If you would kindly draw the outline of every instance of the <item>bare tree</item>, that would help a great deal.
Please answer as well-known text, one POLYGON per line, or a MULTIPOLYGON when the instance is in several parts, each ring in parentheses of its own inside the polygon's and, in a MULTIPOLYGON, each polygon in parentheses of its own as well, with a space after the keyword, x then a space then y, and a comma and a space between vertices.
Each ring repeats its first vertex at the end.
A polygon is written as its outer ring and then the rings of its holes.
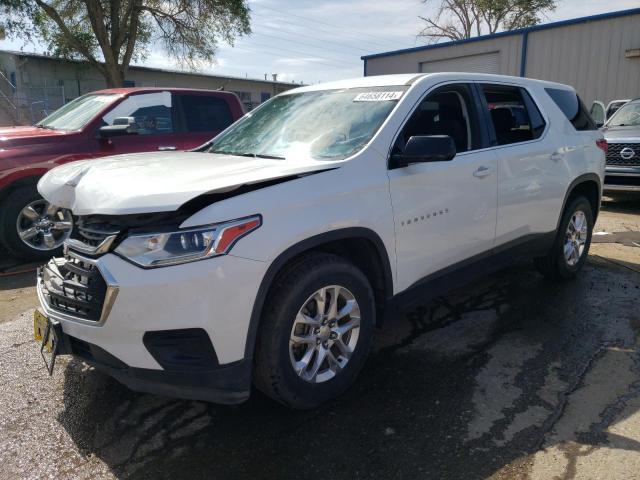
POLYGON ((250 32, 249 19, 250 11, 245 0, 4 0, 0 0, 0 30, 10 36, 32 40, 36 39, 44 41, 55 56, 86 60, 103 75, 108 86, 121 86, 131 62, 147 57, 152 46, 163 50, 171 57, 190 68, 194 68, 200 61, 213 61, 219 38, 231 43, 236 37, 250 32))
POLYGON ((459 40, 506 30, 511 30, 537 24, 544 14, 555 9, 555 0, 422 0, 425 5, 436 8, 434 15, 429 17, 419 16, 426 24, 425 28, 419 32, 418 36, 427 38, 431 44, 442 39, 459 40))

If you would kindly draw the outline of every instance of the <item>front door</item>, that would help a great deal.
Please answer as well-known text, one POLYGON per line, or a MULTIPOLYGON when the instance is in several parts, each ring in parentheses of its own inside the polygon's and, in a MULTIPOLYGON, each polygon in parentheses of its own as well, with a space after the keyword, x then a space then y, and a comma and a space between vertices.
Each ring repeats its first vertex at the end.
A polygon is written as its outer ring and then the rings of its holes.
POLYGON ((472 87, 466 84, 449 84, 429 93, 420 103, 404 126, 395 143, 392 153, 401 152, 409 138, 416 135, 450 135, 455 142, 457 153, 453 160, 414 164, 389 170, 390 186, 396 233, 396 252, 399 289, 404 290, 425 277, 484 252, 491 251, 495 235, 497 198, 497 162, 495 154, 490 150, 484 150, 486 139, 481 130, 476 103, 477 97, 472 87))
POLYGON ((175 120, 175 107, 171 93, 164 91, 130 95, 103 116, 101 126, 112 125, 116 119, 128 119, 137 133, 107 138, 97 138, 96 156, 101 156, 154 151, 177 150, 183 149, 183 143, 179 135, 176 131, 175 120))

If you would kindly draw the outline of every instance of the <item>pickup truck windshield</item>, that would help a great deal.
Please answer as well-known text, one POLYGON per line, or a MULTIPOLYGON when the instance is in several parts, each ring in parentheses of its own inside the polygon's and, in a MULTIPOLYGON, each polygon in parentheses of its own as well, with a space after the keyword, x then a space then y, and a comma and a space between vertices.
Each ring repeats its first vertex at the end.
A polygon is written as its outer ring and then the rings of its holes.
POLYGON ((36 124, 38 127, 58 130, 73 131, 82 129, 87 124, 103 109, 122 96, 117 94, 90 94, 77 98, 63 106, 36 124))
POLYGON ((640 126, 640 102, 634 102, 632 103, 627 103, 619 109, 609 121, 607 125, 608 127, 625 126, 640 126))
POLYGON ((215 153, 285 159, 310 158, 324 160, 338 160, 353 155, 366 145, 377 131, 406 90, 406 86, 395 86, 316 91, 277 96, 247 115, 214 140, 207 151, 215 153))

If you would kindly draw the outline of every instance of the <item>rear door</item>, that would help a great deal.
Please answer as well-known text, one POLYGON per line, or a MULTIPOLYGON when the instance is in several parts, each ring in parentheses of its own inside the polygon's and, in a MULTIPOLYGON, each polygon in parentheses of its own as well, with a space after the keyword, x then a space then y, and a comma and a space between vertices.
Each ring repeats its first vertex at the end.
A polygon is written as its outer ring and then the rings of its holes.
POLYGON ((496 233, 496 246, 524 239, 527 235, 535 233, 545 233, 554 230, 557 216, 549 213, 557 211, 558 195, 564 195, 566 174, 561 171, 564 167, 563 161, 566 151, 560 148, 553 136, 548 134, 548 122, 543 116, 529 92, 522 87, 502 84, 480 84, 479 87, 484 99, 487 122, 491 129, 492 143, 499 160, 498 171, 498 215, 496 233))
POLYGON ((128 118, 137 133, 103 139, 99 137, 99 133, 96 131, 97 144, 96 149, 96 156, 114 155, 119 154, 182 149, 183 145, 176 131, 176 115, 175 102, 172 94, 167 91, 158 91, 130 95, 102 116, 98 129, 102 126, 113 125, 115 120, 128 118))
POLYGON ((389 170, 390 187, 396 232, 396 248, 399 288, 403 290, 425 277, 491 249, 493 245, 496 224, 497 184, 496 156, 488 147, 479 117, 478 98, 471 84, 455 83, 442 86, 428 94, 417 106, 397 137, 392 152, 401 152, 409 137, 417 135, 450 135, 455 142, 457 153, 452 160, 413 164, 395 169, 392 163, 389 170))
MULTIPOLYGON (((195 148, 211 139, 232 124, 234 120, 234 115, 231 107, 225 98, 204 93, 181 93, 177 95, 180 108, 182 130, 181 136, 185 150, 195 148)), ((236 113, 235 117, 240 117, 236 113)))

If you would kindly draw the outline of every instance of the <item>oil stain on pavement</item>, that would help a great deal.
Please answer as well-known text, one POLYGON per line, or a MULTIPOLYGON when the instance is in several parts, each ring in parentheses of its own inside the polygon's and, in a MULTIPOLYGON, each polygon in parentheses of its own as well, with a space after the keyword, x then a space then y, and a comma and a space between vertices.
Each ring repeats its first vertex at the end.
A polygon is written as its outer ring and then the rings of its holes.
POLYGON ((519 265, 404 312, 396 312, 377 335, 376 345, 355 386, 339 399, 314 411, 295 412, 275 404, 256 391, 245 405, 229 407, 133 393, 113 380, 75 360, 63 360, 51 379, 41 365, 36 345, 29 340, 29 312, 0 325, 0 478, 180 478, 453 478, 547 479, 552 478, 640 478, 640 378, 637 331, 640 326, 640 274, 593 256, 578 279, 565 283, 547 282, 527 265, 519 265))

